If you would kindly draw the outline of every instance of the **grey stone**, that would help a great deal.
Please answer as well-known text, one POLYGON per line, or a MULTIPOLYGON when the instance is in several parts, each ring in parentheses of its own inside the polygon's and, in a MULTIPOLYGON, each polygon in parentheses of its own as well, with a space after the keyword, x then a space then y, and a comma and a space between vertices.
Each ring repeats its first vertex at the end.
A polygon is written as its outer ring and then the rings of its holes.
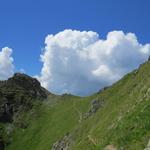
POLYGON ((71 143, 71 137, 69 133, 67 133, 63 138, 55 142, 52 147, 51 150, 69 150, 69 147, 71 143))

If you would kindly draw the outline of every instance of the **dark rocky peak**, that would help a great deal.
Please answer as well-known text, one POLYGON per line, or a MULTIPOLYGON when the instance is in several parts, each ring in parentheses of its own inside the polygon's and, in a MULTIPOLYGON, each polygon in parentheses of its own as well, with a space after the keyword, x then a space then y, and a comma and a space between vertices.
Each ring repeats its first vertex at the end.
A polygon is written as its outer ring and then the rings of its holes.
POLYGON ((14 76, 8 79, 7 83, 11 85, 15 85, 25 88, 25 89, 38 88, 41 86, 39 81, 36 79, 29 76, 25 74, 17 73, 15 73, 14 76))
POLYGON ((45 100, 50 93, 40 85, 40 82, 36 79, 24 74, 19 73, 15 73, 14 76, 5 81, 0 81, 0 122, 12 122, 14 114, 21 111, 27 111, 31 109, 32 109, 33 104, 39 100, 40 101, 41 101, 45 100))
POLYGON ((6 81, 1 81, 0 84, 0 89, 5 89, 9 91, 15 91, 22 90, 22 92, 28 93, 26 94, 32 96, 30 97, 41 98, 46 98, 49 93, 47 90, 42 87, 41 86, 39 81, 35 78, 33 78, 25 74, 19 73, 15 73, 13 77, 10 78, 6 81))

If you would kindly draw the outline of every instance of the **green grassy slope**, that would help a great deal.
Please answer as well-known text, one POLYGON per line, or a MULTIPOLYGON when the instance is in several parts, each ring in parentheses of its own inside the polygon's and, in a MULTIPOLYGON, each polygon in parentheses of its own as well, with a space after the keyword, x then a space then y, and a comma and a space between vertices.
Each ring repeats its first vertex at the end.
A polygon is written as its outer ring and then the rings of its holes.
POLYGON ((52 96, 46 101, 41 105, 36 105, 34 110, 29 113, 24 115, 24 119, 29 122, 28 128, 24 129, 17 129, 12 137, 12 143, 5 149, 10 150, 50 150, 52 146, 56 141, 65 136, 66 133, 70 133, 74 141, 71 146, 71 150, 100 150, 105 148, 106 146, 111 145, 117 149, 128 150, 143 150, 146 146, 150 137, 150 62, 146 62, 137 70, 127 75, 122 79, 118 82, 109 88, 97 94, 95 94, 89 97, 82 98, 69 95, 59 96, 52 96), (83 119, 83 115, 87 112, 91 106, 91 102, 94 98, 104 101, 102 107, 95 113, 86 119, 83 119))
MULTIPOLYGON (((78 97, 67 95, 60 97, 49 97, 49 100, 45 102, 42 106, 34 106, 36 107, 34 112, 35 116, 32 114, 31 116, 35 118, 28 118, 29 126, 27 129, 17 129, 17 130, 13 136, 12 144, 11 144, 6 148, 9 150, 49 150, 52 146, 52 144, 69 132, 79 123, 79 119, 80 115, 77 109, 79 109, 84 112, 87 111, 88 105, 89 105, 88 98, 84 98, 85 100, 86 101, 81 101, 79 97, 78 97)), ((29 115, 28 113, 27 116, 29 115)))
POLYGON ((103 92, 98 95, 99 99, 104 99, 105 103, 103 108, 102 108, 94 115, 79 126, 79 133, 77 137, 75 132, 74 134, 78 139, 74 145, 74 149, 84 149, 88 150, 95 149, 102 149, 109 144, 113 145, 119 149, 136 150, 143 150, 147 144, 150 137, 150 62, 146 62, 148 63, 143 64, 138 71, 135 71, 127 75, 121 80, 115 84, 110 88, 103 92), (91 139, 96 142, 93 143, 91 139))

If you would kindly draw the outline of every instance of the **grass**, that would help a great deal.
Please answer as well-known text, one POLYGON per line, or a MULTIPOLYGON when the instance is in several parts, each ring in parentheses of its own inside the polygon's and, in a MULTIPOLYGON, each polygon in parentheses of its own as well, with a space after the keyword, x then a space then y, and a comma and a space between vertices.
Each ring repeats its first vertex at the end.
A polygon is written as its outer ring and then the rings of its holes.
POLYGON ((150 62, 147 62, 141 66, 139 70, 136 70, 129 74, 109 88, 100 93, 87 97, 83 98, 69 95, 59 96, 55 96, 49 97, 49 99, 40 105, 35 105, 35 108, 30 112, 24 116, 24 117, 29 124, 28 128, 24 129, 17 129, 14 133, 12 137, 12 143, 7 146, 6 150, 49 150, 56 141, 63 137, 67 132, 71 133, 74 141, 70 148, 73 150, 99 150, 103 149, 108 145, 114 145, 117 149, 134 150, 143 150, 146 146, 150 137, 150 68, 150 62), (104 100, 104 105, 94 114, 87 119, 83 119, 79 122, 80 117, 90 109, 91 101, 96 98, 99 99, 104 100))

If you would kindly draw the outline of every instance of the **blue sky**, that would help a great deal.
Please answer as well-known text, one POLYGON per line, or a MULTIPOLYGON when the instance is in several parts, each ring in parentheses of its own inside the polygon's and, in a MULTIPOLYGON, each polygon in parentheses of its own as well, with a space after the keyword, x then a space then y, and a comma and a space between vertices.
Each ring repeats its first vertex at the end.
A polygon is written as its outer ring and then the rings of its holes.
MULTIPOLYGON (((51 90, 58 93, 69 92, 82 95, 82 92, 74 90, 79 86, 84 86, 81 88, 85 89, 84 85, 87 87, 96 87, 91 90, 90 88, 85 92, 86 96, 89 93, 97 90, 105 85, 112 83, 136 67, 148 57, 150 50, 150 46, 145 44, 150 42, 150 1, 148 0, 0 0, 0 50, 5 47, 13 49, 12 56, 14 60, 15 72, 24 69, 26 73, 33 76, 38 75, 40 81, 51 90), (67 58, 68 63, 70 59, 74 59, 75 61, 81 57, 77 50, 81 49, 84 50, 87 45, 98 49, 97 51, 93 50, 94 57, 99 56, 99 58, 91 62, 93 66, 87 67, 91 58, 80 62, 82 64, 80 68, 76 65, 71 63, 63 66, 64 70, 60 71, 59 68, 67 58), (99 42, 105 38, 108 48, 115 39, 117 49, 110 49, 111 53, 111 59, 114 59, 117 65, 111 66, 109 61, 105 62, 102 56, 106 55, 105 50, 107 48, 95 43, 99 42), (76 58, 72 58, 72 57, 63 46, 66 46, 73 50, 74 46, 81 45, 80 49, 76 49, 76 58), (47 36, 47 44, 48 48, 45 48, 47 53, 43 54, 43 59, 41 63, 40 58, 41 51, 45 46, 44 41, 47 36), (46 55, 54 55, 53 50, 57 52, 61 59, 59 60, 52 60, 46 55), (63 71, 76 66, 78 72, 82 72, 80 75, 73 73, 75 69, 70 72, 63 71), (44 63, 50 69, 46 71, 46 77, 41 70, 44 63), (62 34, 63 40, 67 42, 62 43, 58 40, 60 31, 63 31, 62 34), (46 83, 49 78, 57 81, 54 83, 46 83), (48 34, 56 35, 52 39, 48 38, 48 34), (75 83, 70 90, 70 81, 75 83), (83 33, 80 31, 92 31, 92 33, 83 33), (118 69, 118 74, 113 73, 114 69, 118 69), (123 60, 123 58, 129 59, 132 58, 129 62, 123 60), (69 42, 76 43, 76 45, 68 45, 69 42), (122 60, 121 63, 116 56, 119 56, 122 60), (125 35, 130 32, 136 35, 125 35), (130 54, 126 57, 121 57, 127 53, 130 54), (55 48, 51 45, 55 40, 55 48), (120 30, 124 32, 113 32, 109 34, 112 31, 120 31, 120 30), (106 39, 106 35, 111 35, 107 40, 106 39), (136 53, 129 53, 135 49, 136 53), (107 81, 109 77, 110 82, 108 84, 107 81), (88 42, 85 44, 85 37, 88 42), (60 89, 56 88, 61 84, 60 89), (139 46, 143 43, 143 47, 139 46), (104 73, 100 75, 100 71, 104 73), (101 48, 104 51, 101 53, 101 48), (47 75, 48 71, 51 74, 47 75), (108 78, 103 77, 108 75, 108 78), (138 42, 135 41, 137 37, 138 42), (68 30, 64 31, 66 29, 72 29, 68 30), (73 31, 78 30, 79 32, 73 31)), ((10 50, 6 48, 0 56, 0 64, 4 55, 5 54, 9 54, 4 58, 9 59, 10 50)), ((13 62, 10 60, 4 65, 0 66, 0 68, 11 68, 9 72, 13 72, 11 65, 8 65, 13 62)), ((1 76, 3 76, 0 79, 6 75, 4 70, 1 76)), ((88 50, 87 48, 87 53, 92 53, 88 50)))
POLYGON ((37 0, 0 0, 0 48, 7 46, 13 48, 13 55, 15 62, 16 69, 24 68, 28 74, 34 75, 39 73, 40 71, 41 64, 39 60, 39 56, 41 52, 41 48, 44 47, 44 40, 47 34, 54 34, 65 29, 90 30, 98 32, 100 36, 105 38, 107 32, 114 30, 122 30, 125 32, 132 32, 136 34, 140 42, 144 43, 150 41, 150 23, 149 19, 150 11, 150 0, 37 0))

